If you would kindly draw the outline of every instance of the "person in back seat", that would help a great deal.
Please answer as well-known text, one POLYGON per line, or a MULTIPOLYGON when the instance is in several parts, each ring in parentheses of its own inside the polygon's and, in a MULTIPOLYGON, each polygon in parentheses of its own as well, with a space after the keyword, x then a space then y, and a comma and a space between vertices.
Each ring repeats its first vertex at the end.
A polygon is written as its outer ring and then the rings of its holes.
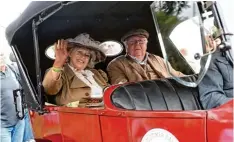
POLYGON ((86 107, 97 104, 102 104, 103 90, 104 87, 108 86, 108 79, 105 71, 93 69, 94 65, 99 62, 104 61, 106 56, 101 50, 98 41, 94 41, 88 34, 81 34, 74 38, 75 39, 59 40, 55 45, 55 52, 56 58, 53 65, 46 74, 43 81, 43 86, 47 95, 56 95, 56 101, 57 105, 65 105, 71 107, 86 107))
MULTIPOLYGON (((202 104, 204 109, 209 109, 217 107, 231 100, 233 100, 233 63, 229 58, 226 53, 225 50, 217 48, 217 50, 213 53, 210 65, 206 74, 198 86, 199 90, 200 100, 202 104)), ((214 43, 216 42, 213 42, 212 46, 216 46, 214 43)))
MULTIPOLYGON (((150 53, 146 52, 147 48, 147 45, 149 34, 146 30, 142 29, 137 29, 129 32, 124 35, 121 40, 124 44, 126 48, 126 55, 123 55, 112 60, 107 67, 107 71, 110 78, 111 85, 112 84, 118 84, 128 82, 130 82, 148 80, 156 79, 161 78, 165 78, 170 77, 170 75, 167 70, 166 65, 163 59, 163 58, 160 57, 150 53)), ((180 72, 175 70, 170 66, 171 72, 176 76, 182 76, 184 75, 180 72)))

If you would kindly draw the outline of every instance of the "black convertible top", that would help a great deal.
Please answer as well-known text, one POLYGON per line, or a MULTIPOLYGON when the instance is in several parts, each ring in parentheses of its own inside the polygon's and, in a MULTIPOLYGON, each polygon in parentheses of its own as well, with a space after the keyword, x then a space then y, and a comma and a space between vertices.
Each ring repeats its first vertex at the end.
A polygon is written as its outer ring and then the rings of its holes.
POLYGON ((83 1, 79 2, 70 2, 73 4, 69 4, 69 2, 45 1, 35 1, 30 3, 23 13, 13 22, 7 27, 6 32, 6 37, 10 45, 15 45, 19 46, 20 42, 25 42, 32 38, 32 21, 34 18, 38 21, 38 15, 41 14, 45 15, 45 16, 53 10, 63 5, 63 8, 54 14, 40 25, 39 26, 38 37, 39 35, 39 40, 50 40, 50 44, 59 38, 63 37, 70 37, 75 35, 81 32, 87 32, 94 36, 98 37, 101 41, 109 38, 113 38, 115 35, 111 37, 110 32, 114 33, 119 32, 118 36, 118 40, 124 33, 131 29, 136 28, 145 28, 150 31, 153 25, 148 24, 150 19, 152 23, 152 16, 150 12, 150 4, 153 3, 148 1, 144 2, 117 2, 113 1, 105 2, 87 2, 83 1))

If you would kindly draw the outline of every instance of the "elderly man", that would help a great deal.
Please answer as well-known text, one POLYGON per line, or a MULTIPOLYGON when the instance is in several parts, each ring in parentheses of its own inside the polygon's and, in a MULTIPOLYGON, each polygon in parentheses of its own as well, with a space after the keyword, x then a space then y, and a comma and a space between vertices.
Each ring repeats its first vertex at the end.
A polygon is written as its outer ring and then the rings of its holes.
MULTIPOLYGON (((146 51, 147 49, 147 45, 149 34, 146 30, 142 29, 137 29, 129 32, 124 35, 121 40, 124 44, 126 48, 126 55, 123 55, 111 61, 107 67, 107 71, 109 75, 111 83, 112 84, 118 84, 128 82, 130 82, 148 80, 156 79, 161 78, 165 78, 170 77, 170 75, 167 70, 166 65, 164 61, 161 57, 151 54, 146 51)), ((178 76, 182 76, 184 75, 180 72, 176 71, 170 66, 171 71, 173 75, 178 76)))

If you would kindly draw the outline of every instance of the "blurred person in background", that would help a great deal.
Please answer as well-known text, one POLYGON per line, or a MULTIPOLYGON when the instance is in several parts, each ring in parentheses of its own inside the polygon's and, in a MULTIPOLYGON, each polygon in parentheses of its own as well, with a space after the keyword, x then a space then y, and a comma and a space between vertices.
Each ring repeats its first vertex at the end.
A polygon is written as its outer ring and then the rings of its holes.
MULTIPOLYGON (((0 88, 1 92, 0 98, 1 96, 1 132, 0 137, 2 142, 29 142, 34 141, 33 138, 32 128, 31 128, 29 120, 28 112, 26 109, 25 114, 24 119, 20 119, 17 115, 16 109, 15 107, 13 91, 19 89, 21 89, 20 77, 17 69, 16 66, 12 66, 11 64, 7 62, 6 54, 1 49, 0 56, 0 72, 1 84, 0 88)), ((17 104, 21 104, 21 97, 22 96, 18 95, 17 104)))

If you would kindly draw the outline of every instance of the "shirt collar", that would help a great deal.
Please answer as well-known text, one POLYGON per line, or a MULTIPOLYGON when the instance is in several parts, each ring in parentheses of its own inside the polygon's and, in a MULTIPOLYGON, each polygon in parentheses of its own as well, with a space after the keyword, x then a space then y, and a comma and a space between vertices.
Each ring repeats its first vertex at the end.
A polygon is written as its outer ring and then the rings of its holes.
POLYGON ((146 54, 143 60, 143 61, 138 60, 136 57, 129 55, 128 56, 134 60, 132 61, 134 61, 139 64, 144 65, 147 63, 148 57, 148 52, 146 52, 146 54))
POLYGON ((88 70, 84 70, 78 71, 73 67, 69 64, 68 65, 72 70, 75 74, 78 73, 79 73, 85 76, 89 76, 88 77, 93 75, 93 73, 92 72, 88 70))

